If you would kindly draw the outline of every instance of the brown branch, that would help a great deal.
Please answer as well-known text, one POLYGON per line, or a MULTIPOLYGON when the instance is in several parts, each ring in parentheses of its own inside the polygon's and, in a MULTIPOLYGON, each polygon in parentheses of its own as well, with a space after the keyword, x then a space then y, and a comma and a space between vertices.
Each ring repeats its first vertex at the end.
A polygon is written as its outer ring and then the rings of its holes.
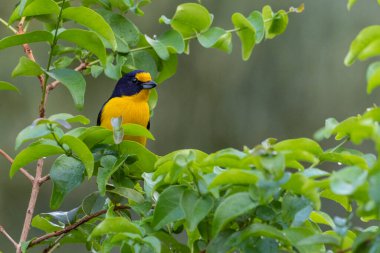
MULTIPOLYGON (((23 44, 23 46, 24 52, 29 59, 35 62, 36 62, 35 58, 33 54, 33 52, 29 44, 23 44)), ((23 34, 25 33, 24 28, 25 18, 27 17, 22 17, 19 23, 18 24, 18 29, 17 34, 23 34)), ((42 74, 38 76, 38 77, 40 84, 41 88, 43 85, 45 77, 42 74)))
MULTIPOLYGON (((74 70, 79 72, 80 71, 84 70, 85 69, 89 66, 89 63, 85 62, 81 62, 74 70)), ((53 82, 48 85, 47 90, 48 91, 52 90, 57 87, 60 83, 60 82, 56 80, 56 81, 53 82)))
POLYGON ((23 228, 21 233, 19 246, 17 250, 17 253, 21 253, 21 247, 20 249, 21 242, 22 242, 26 241, 30 228, 32 219, 40 188, 40 180, 42 176, 42 170, 44 161, 43 159, 39 159, 37 163, 36 173, 34 179, 30 198, 28 206, 25 217, 23 228))
MULTIPOLYGON (((46 234, 33 240, 29 243, 28 248, 32 247, 44 241, 54 237, 60 236, 64 234, 66 234, 75 229, 81 225, 91 220, 92 219, 104 214, 107 212, 107 208, 103 210, 99 211, 90 215, 85 216, 74 223, 60 230, 46 234)), ((129 209, 129 206, 117 206, 113 209, 116 210, 120 210, 129 209)))
POLYGON ((4 235, 14 246, 17 250, 18 245, 16 241, 10 236, 2 226, 0 226, 0 233, 4 235))
MULTIPOLYGON (((25 178, 26 176, 33 184, 34 178, 34 177, 25 170, 26 169, 21 168, 20 171, 24 176, 25 174, 25 178)), ((11 163, 13 163, 14 160, 7 154, 4 150, 0 149, 0 154, 4 157, 11 163)))
POLYGON ((41 185, 47 181, 50 180, 50 175, 49 174, 43 177, 39 180, 39 184, 41 185))

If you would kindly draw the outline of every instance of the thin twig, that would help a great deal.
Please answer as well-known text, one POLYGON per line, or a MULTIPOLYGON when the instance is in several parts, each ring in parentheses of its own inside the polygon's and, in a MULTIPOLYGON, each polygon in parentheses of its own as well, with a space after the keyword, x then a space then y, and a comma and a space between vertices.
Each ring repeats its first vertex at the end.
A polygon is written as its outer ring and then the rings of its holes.
POLYGON ((50 175, 49 174, 43 177, 39 180, 39 184, 41 185, 47 181, 50 180, 50 175))
MULTIPOLYGON (((34 179, 34 177, 24 169, 22 168, 21 167, 20 172, 26 177, 33 183, 34 179)), ((13 163, 14 160, 7 154, 4 150, 0 149, 0 154, 4 157, 11 163, 13 163)))
POLYGON ((13 32, 17 34, 17 30, 14 28, 8 23, 4 20, 5 19, 0 18, 0 22, 3 24, 13 32))
POLYGON ((55 241, 42 251, 44 252, 42 253, 50 253, 52 252, 60 246, 59 240, 60 241, 65 235, 66 234, 61 234, 63 235, 58 236, 55 241))
POLYGON ((0 226, 0 233, 4 235, 14 246, 17 250, 18 245, 16 241, 10 236, 2 226, 0 226))
MULTIPOLYGON (((99 211, 90 215, 85 216, 74 223, 60 230, 46 234, 33 240, 29 243, 28 248, 32 247, 44 241, 54 237, 60 236, 64 234, 66 234, 75 229, 81 225, 91 220, 92 219, 104 214, 107 212, 107 208, 103 210, 99 211)), ((113 209, 116 210, 120 210, 129 209, 129 206, 117 206, 113 209)))

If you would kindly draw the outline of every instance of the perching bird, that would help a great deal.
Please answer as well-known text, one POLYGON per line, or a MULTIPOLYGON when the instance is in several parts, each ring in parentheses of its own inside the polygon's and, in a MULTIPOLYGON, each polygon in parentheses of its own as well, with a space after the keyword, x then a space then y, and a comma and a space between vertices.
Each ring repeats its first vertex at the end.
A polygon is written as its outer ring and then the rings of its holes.
MULTIPOLYGON (((138 124, 148 128, 149 130, 150 122, 150 114, 148 102, 150 89, 154 88, 157 84, 153 82, 150 73, 140 70, 135 70, 124 75, 117 83, 110 98, 103 105, 98 115, 97 124, 101 126, 112 130, 111 119, 122 116, 122 124, 131 123, 138 124)), ((136 141, 144 145, 146 144, 146 138, 143 137, 127 136, 124 139, 136 141)))

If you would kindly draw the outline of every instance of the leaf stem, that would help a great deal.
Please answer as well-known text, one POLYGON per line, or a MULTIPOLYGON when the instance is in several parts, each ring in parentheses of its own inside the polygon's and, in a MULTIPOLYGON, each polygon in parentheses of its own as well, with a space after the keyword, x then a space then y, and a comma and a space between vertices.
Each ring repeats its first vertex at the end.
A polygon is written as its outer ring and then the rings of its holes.
POLYGON ((0 226, 0 234, 2 234, 13 244, 16 249, 17 249, 18 245, 16 241, 9 235, 3 227, 4 226, 0 226))
POLYGON ((9 29, 16 34, 17 34, 17 30, 10 25, 9 23, 4 20, 5 19, 0 18, 0 22, 3 24, 9 29))

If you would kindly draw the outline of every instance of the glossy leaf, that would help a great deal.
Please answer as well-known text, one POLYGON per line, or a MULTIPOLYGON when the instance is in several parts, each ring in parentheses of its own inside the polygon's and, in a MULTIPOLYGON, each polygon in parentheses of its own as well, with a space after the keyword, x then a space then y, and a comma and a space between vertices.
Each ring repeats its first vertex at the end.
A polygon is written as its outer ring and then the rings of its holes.
POLYGON ((207 32, 197 34, 197 37, 199 42, 203 47, 208 48, 212 47, 215 48, 219 49, 225 52, 230 53, 232 49, 231 38, 231 33, 224 30, 224 29, 217 27, 211 27, 211 28, 206 31, 207 32))
MULTIPOLYGON (((170 53, 182 54, 184 52, 185 46, 185 44, 182 35, 178 32, 174 30, 170 30, 166 32, 159 36, 158 36, 157 40, 161 42, 164 46, 165 45, 169 52, 170 53)), ((167 60, 169 59, 164 59, 167 60)))
POLYGON ((23 76, 38 76, 42 74, 44 72, 43 71, 40 66, 40 65, 35 62, 24 56, 22 56, 19 61, 19 62, 15 68, 12 73, 12 77, 23 76))
POLYGON ((356 60, 363 60, 380 54, 380 26, 376 25, 372 26, 369 26, 360 31, 360 32, 352 42, 349 51, 345 57, 344 62, 346 66, 352 65, 356 60))
MULTIPOLYGON (((161 61, 161 65, 157 67, 159 67, 159 73, 158 77, 155 78, 155 81, 160 84, 166 80, 171 77, 176 73, 178 61, 177 56, 176 54, 171 54, 168 60, 164 61, 161 61)), ((153 92, 157 92, 156 88, 155 90, 154 88, 152 92, 151 90, 151 95, 153 92)))
POLYGON ((41 158, 65 153, 64 152, 64 151, 61 147, 57 146, 55 142, 54 141, 46 140, 42 140, 44 141, 39 141, 32 144, 23 150, 14 158, 14 162, 12 164, 10 172, 10 177, 13 177, 14 175, 18 170, 31 162, 41 158))
MULTIPOLYGON (((95 54, 99 59, 103 66, 107 65, 106 64, 106 51, 102 42, 98 36, 94 32, 78 29, 69 29, 59 33, 58 38, 59 39, 65 40, 74 43, 80 47, 85 49, 95 54)), ((0 49, 1 47, 1 40, 0 42, 0 49)))
POLYGON ((279 142, 274 145, 273 144, 274 149, 278 151, 289 150, 303 150, 311 153, 317 155, 321 154, 323 151, 319 144, 316 142, 310 139, 304 138, 301 138, 297 139, 292 139, 286 140, 279 142))
POLYGON ((132 141, 123 141, 119 146, 120 153, 123 154, 136 155, 139 159, 134 163, 128 166, 133 170, 136 170, 136 172, 141 173, 146 172, 150 172, 154 170, 154 164, 157 160, 157 156, 142 145, 136 142, 132 141))
POLYGON ((160 195, 157 202, 155 210, 153 215, 152 226, 157 230, 170 223, 184 218, 185 215, 181 208, 180 203, 183 194, 186 189, 182 186, 170 186, 163 191, 160 195))
POLYGON ((157 76, 157 66, 153 57, 148 52, 144 51, 138 51, 136 52, 130 52, 127 56, 125 64, 126 67, 127 65, 127 69, 123 70, 123 71, 127 72, 138 69, 142 69, 150 73, 153 79, 157 76))
POLYGON ((52 232, 59 230, 63 228, 63 226, 61 225, 56 224, 51 221, 46 217, 42 217, 41 215, 37 215, 33 217, 31 225, 35 228, 39 229, 47 233, 52 232))
POLYGON ((335 152, 327 152, 320 155, 320 160, 324 162, 326 162, 326 161, 339 163, 347 165, 355 165, 363 169, 368 169, 368 166, 366 161, 364 158, 357 155, 352 154, 348 152, 339 152, 341 153, 335 152))
POLYGON ((380 62, 375 62, 371 64, 370 64, 367 70, 367 76, 366 74, 367 82, 367 93, 370 94, 376 87, 380 86, 380 62))
POLYGON ((50 208, 55 209, 59 208, 65 196, 81 184, 84 178, 84 173, 85 169, 82 162, 72 157, 69 157, 65 155, 62 155, 55 160, 50 171, 50 177, 53 183, 53 187, 52 194, 50 202, 50 208))
POLYGON ((88 125, 90 122, 90 120, 86 117, 82 115, 76 115, 74 116, 68 113, 57 113, 59 114, 55 114, 49 117, 48 119, 52 121, 56 121, 58 120, 65 121, 68 123, 79 123, 84 125, 88 125))
POLYGON ((15 149, 17 149, 24 143, 31 140, 45 136, 51 133, 46 124, 43 124, 39 125, 31 125, 25 128, 17 135, 15 143, 15 149))
POLYGON ((286 29, 288 24, 288 15, 286 11, 282 10, 280 10, 273 16, 271 24, 268 30, 267 38, 273 38, 278 35, 283 33, 286 29))
POLYGON ((242 57, 245 61, 249 59, 255 45, 256 41, 256 32, 254 27, 251 22, 240 13, 234 13, 232 16, 232 21, 237 32, 236 32, 240 40, 242 49, 242 57))
POLYGON ((121 187, 117 187, 117 188, 110 190, 108 190, 108 192, 116 194, 124 198, 128 199, 129 204, 133 204, 133 202, 137 203, 138 204, 142 204, 144 201, 145 200, 142 194, 135 190, 130 188, 121 187))
POLYGON ((50 32, 44 31, 35 31, 28 33, 9 36, 4 38, 0 40, 0 50, 7 48, 24 44, 28 43, 43 42, 47 42, 51 44, 53 40, 53 36, 50 32))
POLYGON ((214 203, 213 198, 209 195, 204 196, 200 196, 192 190, 187 189, 184 192, 181 199, 180 205, 185 215, 186 220, 190 231, 194 231, 201 220, 202 220, 206 217, 213 207, 214 203))
POLYGON ((215 212, 214 217, 212 223, 212 235, 215 236, 230 222, 239 216, 253 210, 258 204, 253 201, 250 197, 249 193, 245 192, 239 192, 229 196, 220 203, 215 212))
POLYGON ((19 92, 19 89, 15 86, 8 82, 2 81, 0 81, 0 90, 4 90, 13 91, 19 92))
POLYGON ((122 217, 108 217, 105 219, 95 227, 90 236, 89 239, 109 234, 114 234, 126 232, 130 233, 135 234, 141 235, 141 232, 137 226, 127 219, 122 217))
POLYGON ((65 144, 67 144, 72 151, 77 155, 84 165, 85 167, 88 178, 92 176, 94 168, 94 158, 91 152, 87 146, 79 139, 75 137, 68 135, 64 135, 61 139, 60 141, 65 144))
POLYGON ((185 38, 192 35, 196 33, 200 33, 206 31, 210 26, 212 22, 212 17, 206 8, 199 4, 195 3, 186 3, 178 5, 178 6, 174 15, 170 22, 171 27, 175 30, 181 33, 185 38))
POLYGON ((77 7, 69 7, 64 9, 62 13, 62 18, 72 20, 84 26, 89 28, 107 40, 110 44, 112 49, 115 50, 117 46, 117 42, 112 29, 110 25, 106 22, 102 16, 93 10, 89 8, 82 6, 77 7))
POLYGON ((86 87, 86 83, 81 73, 78 72, 70 69, 54 69, 46 73, 48 74, 48 75, 62 83, 69 91, 73 98, 75 104, 78 109, 82 109, 84 104, 84 95, 86 87))

